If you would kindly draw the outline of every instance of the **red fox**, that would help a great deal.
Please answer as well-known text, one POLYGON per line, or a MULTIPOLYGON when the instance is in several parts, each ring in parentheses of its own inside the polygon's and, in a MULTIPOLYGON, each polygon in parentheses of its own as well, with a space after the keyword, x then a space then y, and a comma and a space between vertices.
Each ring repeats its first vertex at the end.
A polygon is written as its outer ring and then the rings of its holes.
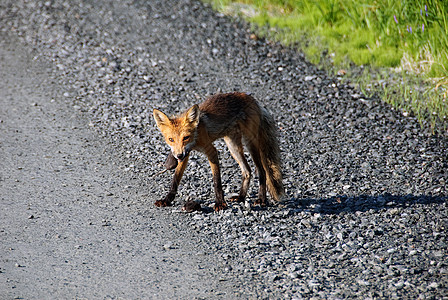
POLYGON ((280 152, 275 124, 273 119, 266 110, 259 106, 255 99, 248 94, 236 93, 218 94, 210 97, 199 105, 194 105, 185 112, 175 117, 169 117, 159 110, 154 109, 153 114, 157 125, 171 149, 171 153, 178 162, 169 192, 163 200, 156 201, 155 205, 159 207, 170 206, 176 195, 181 178, 186 168, 190 152, 196 150, 204 153, 207 157, 211 167, 216 197, 214 209, 218 211, 227 207, 222 188, 218 153, 212 142, 223 137, 233 157, 238 163, 242 172, 242 184, 238 196, 228 200, 233 201, 244 201, 248 190, 251 176, 251 170, 244 155, 243 143, 246 145, 256 166, 259 177, 259 188, 257 205, 266 206, 266 187, 274 201, 278 202, 284 194, 280 161, 280 152))

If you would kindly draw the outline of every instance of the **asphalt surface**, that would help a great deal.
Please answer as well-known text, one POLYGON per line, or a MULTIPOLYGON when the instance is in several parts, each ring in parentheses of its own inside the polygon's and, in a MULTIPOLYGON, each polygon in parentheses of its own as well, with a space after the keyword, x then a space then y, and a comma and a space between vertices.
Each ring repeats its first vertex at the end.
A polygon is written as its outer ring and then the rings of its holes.
POLYGON ((230 297, 235 289, 221 277, 212 252, 197 245, 188 228, 177 224, 181 221, 166 212, 151 209, 140 181, 122 173, 123 161, 115 148, 101 140, 77 111, 56 99, 64 97, 63 89, 55 84, 48 71, 50 66, 33 61, 33 55, 21 49, 23 45, 11 38, 3 38, 0 51, 2 87, 0 91, 1 110, 0 119, 0 186, 1 204, 0 229, 1 239, 0 260, 0 299, 97 299, 101 298, 152 299, 202 299, 230 297))

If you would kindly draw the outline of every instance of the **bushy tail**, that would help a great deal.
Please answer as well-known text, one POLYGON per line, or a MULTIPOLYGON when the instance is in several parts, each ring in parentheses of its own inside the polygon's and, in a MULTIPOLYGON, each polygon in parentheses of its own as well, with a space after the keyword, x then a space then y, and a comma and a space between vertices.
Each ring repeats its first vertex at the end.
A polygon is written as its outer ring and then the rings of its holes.
POLYGON ((282 178, 280 151, 277 135, 277 129, 273 118, 265 109, 261 108, 261 123, 259 136, 260 154, 264 170, 265 170, 267 187, 268 191, 273 199, 277 202, 281 201, 284 194, 285 193, 282 178))

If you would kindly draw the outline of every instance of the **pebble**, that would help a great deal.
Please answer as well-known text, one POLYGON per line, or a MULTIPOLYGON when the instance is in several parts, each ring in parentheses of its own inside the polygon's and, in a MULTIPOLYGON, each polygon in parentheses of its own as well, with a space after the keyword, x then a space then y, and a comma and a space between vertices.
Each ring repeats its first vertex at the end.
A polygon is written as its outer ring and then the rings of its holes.
POLYGON ((174 244, 170 242, 168 243, 167 243, 164 245, 163 246, 164 249, 167 250, 173 249, 177 248, 173 245, 174 244))
POLYGON ((310 81, 316 78, 316 76, 312 75, 307 75, 309 76, 305 76, 304 80, 306 81, 310 81))

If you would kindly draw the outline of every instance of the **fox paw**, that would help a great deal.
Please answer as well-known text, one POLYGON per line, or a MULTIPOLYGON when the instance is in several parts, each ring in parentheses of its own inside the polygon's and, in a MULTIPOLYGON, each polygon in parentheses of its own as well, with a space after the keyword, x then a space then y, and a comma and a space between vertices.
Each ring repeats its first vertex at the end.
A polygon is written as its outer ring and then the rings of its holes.
POLYGON ((228 207, 226 202, 221 202, 223 203, 215 203, 214 210, 217 212, 223 210, 228 208, 226 207, 228 207))
POLYGON ((261 207, 266 207, 267 205, 266 200, 258 199, 254 202, 254 205, 257 205, 261 207))
POLYGON ((164 207, 171 206, 171 202, 163 201, 164 200, 159 200, 154 203, 156 205, 154 206, 160 207, 164 207))

